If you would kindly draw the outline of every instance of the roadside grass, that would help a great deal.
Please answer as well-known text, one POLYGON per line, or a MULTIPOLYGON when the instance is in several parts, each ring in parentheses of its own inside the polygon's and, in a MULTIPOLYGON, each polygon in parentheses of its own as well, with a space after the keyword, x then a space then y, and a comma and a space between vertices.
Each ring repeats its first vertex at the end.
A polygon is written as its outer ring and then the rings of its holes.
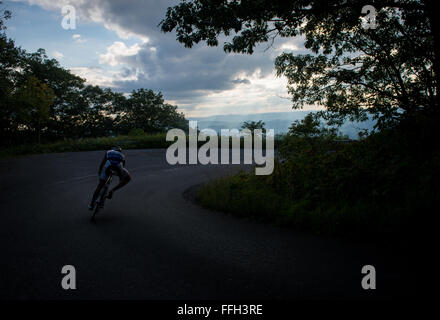
POLYGON ((342 234, 350 232, 354 235, 359 234, 359 228, 362 224, 362 220, 367 218, 365 211, 361 206, 355 207, 347 205, 334 204, 327 206, 314 204, 307 199, 299 199, 295 201, 285 194, 278 192, 261 178, 250 173, 241 172, 236 175, 222 178, 208 182, 200 188, 195 199, 204 207, 214 210, 232 214, 241 218, 249 218, 264 223, 269 223, 280 226, 311 231, 317 234, 342 234))
POLYGON ((440 152, 437 142, 432 140, 424 142, 404 135, 403 131, 385 132, 373 135, 367 139, 349 144, 335 146, 325 137, 306 139, 295 137, 287 138, 278 148, 283 161, 276 161, 273 174, 268 176, 257 176, 252 172, 241 172, 235 175, 208 182, 199 189, 195 199, 202 205, 207 208, 282 226, 309 231, 319 234, 335 235, 372 241, 390 240, 399 242, 412 241, 418 237, 430 234, 434 219, 434 213, 440 199, 439 185, 440 177, 440 152))
MULTIPOLYGON (((157 133, 153 134, 145 133, 139 133, 134 132, 134 134, 128 135, 122 135, 114 137, 87 138, 79 139, 68 139, 51 143, 35 144, 24 144, 6 148, 0 148, 0 158, 6 158, 36 154, 53 153, 86 151, 105 150, 115 145, 117 145, 124 149, 147 149, 168 148, 175 141, 166 141, 166 133, 157 133)), ((280 135, 275 138, 275 146, 282 140, 280 135)), ((240 139, 240 148, 244 147, 244 138, 240 139)), ((221 147, 221 137, 218 135, 218 146, 221 147)), ((205 141, 198 141, 198 147, 206 143, 205 141)), ((262 148, 265 148, 265 140, 262 140, 262 148)), ((229 145, 232 149, 232 140, 230 140, 229 145)), ((187 147, 188 145, 188 137, 187 139, 187 147)))
POLYGON ((202 205, 211 209, 232 213, 240 217, 251 217, 261 221, 276 221, 281 218, 286 216, 289 207, 292 203, 266 186, 263 180, 257 176, 242 171, 235 175, 226 177, 215 180, 203 185, 196 196, 196 200, 199 201, 202 205))
POLYGON ((26 155, 48 153, 70 152, 85 151, 104 150, 108 149, 114 145, 120 146, 124 149, 167 148, 172 142, 166 142, 166 133, 159 133, 157 134, 150 134, 131 136, 104 137, 100 138, 72 139, 65 140, 52 143, 42 144, 28 144, 20 145, 4 149, 1 148, 0 157, 5 158, 9 157, 26 155))
POLYGON ((423 228, 422 224, 432 220, 432 210, 436 201, 432 198, 420 198, 421 194, 405 197, 400 201, 393 199, 389 202, 371 202, 361 199, 357 201, 313 201, 307 198, 294 200, 286 194, 280 193, 262 179, 250 173, 241 172, 236 175, 222 178, 208 182, 199 189, 196 195, 196 201, 206 208, 217 211, 232 214, 240 218, 250 218, 259 222, 272 224, 293 229, 305 230, 317 234, 343 236, 355 239, 367 237, 368 241, 380 241, 384 238, 391 238, 395 236, 397 241, 402 241, 398 237, 417 234, 423 228))

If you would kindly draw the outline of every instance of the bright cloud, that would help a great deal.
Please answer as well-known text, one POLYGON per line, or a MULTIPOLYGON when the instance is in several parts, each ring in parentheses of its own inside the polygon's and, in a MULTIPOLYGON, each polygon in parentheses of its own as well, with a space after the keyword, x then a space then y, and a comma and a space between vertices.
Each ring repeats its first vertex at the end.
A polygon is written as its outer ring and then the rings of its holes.
POLYGON ((120 70, 109 70, 99 67, 75 67, 70 69, 74 74, 84 79, 86 79, 88 84, 101 86, 104 87, 110 87, 115 89, 118 87, 114 82, 121 81, 135 81, 138 75, 134 72, 128 72, 124 69, 120 70))
POLYGON ((280 46, 280 50, 286 50, 297 51, 301 49, 294 43, 291 43, 288 42, 284 43, 280 46))
MULTIPOLYGON (((175 34, 163 34, 158 27, 159 22, 164 18, 167 7, 175 5, 179 0, 27 0, 31 4, 36 4, 61 16, 62 5, 73 5, 76 10, 78 31, 69 37, 70 42, 83 43, 92 37, 88 32, 89 23, 98 24, 113 32, 118 38, 99 48, 95 57, 91 57, 81 66, 76 65, 71 68, 72 72, 87 79, 89 83, 113 88, 124 93, 139 88, 146 88, 162 92, 166 99, 178 105, 187 115, 198 116, 226 113, 246 113, 284 111, 290 110, 291 102, 287 98, 286 79, 274 76, 274 59, 282 51, 304 52, 303 39, 278 39, 272 47, 267 50, 267 43, 257 47, 253 55, 227 54, 219 47, 208 47, 204 44, 198 44, 189 50, 175 40, 175 34)), ((88 48, 93 48, 94 42, 90 40, 86 42, 88 48)), ((66 53, 70 51, 60 48, 66 53)))
POLYGON ((61 52, 57 51, 55 51, 54 50, 53 55, 56 59, 60 59, 59 60, 63 58, 64 56, 61 52))
POLYGON ((76 43, 82 43, 86 42, 86 40, 82 38, 80 34, 73 34, 72 37, 76 43))
POLYGON ((286 79, 277 77, 274 72, 263 76, 258 68, 254 73, 250 75, 242 73, 237 75, 239 78, 248 80, 238 82, 233 88, 224 91, 208 93, 201 98, 187 113, 190 116, 194 117, 215 115, 219 113, 226 114, 258 113, 265 112, 285 112, 291 110, 291 102, 285 98, 287 96, 286 89, 286 79))
POLYGON ((127 57, 134 56, 138 54, 141 48, 137 43, 129 47, 126 46, 123 42, 117 41, 112 44, 111 46, 107 47, 107 51, 105 54, 101 54, 99 62, 101 64, 107 64, 111 66, 118 66, 121 62, 121 58, 127 57))
POLYGON ((89 84, 102 86, 105 87, 116 87, 113 83, 113 75, 105 70, 98 67, 92 67, 94 68, 86 67, 76 67, 71 69, 72 73, 82 78, 86 79, 89 84))

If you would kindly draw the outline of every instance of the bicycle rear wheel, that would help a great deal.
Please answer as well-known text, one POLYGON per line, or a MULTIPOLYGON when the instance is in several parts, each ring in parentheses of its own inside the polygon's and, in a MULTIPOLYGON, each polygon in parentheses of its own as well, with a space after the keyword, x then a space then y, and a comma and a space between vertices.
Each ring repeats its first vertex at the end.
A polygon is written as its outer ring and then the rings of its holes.
POLYGON ((107 198, 107 194, 109 186, 111 183, 113 174, 111 173, 106 182, 106 183, 100 193, 97 200, 95 202, 95 207, 91 220, 95 220, 94 219, 99 210, 104 207, 105 201, 107 198))
POLYGON ((95 202, 95 208, 92 216, 92 220, 94 220, 95 217, 101 208, 103 208, 105 201, 108 188, 108 186, 106 185, 101 192, 98 198, 95 202))

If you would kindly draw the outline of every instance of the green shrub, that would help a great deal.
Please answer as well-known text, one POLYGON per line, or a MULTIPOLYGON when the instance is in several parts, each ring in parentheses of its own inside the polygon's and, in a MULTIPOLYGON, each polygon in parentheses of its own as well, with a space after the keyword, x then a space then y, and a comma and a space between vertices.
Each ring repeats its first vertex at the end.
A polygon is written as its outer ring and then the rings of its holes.
POLYGON ((105 150, 110 148, 114 145, 118 145, 125 149, 135 149, 158 148, 166 148, 172 143, 166 141, 166 133, 158 133, 156 134, 148 134, 132 136, 123 136, 111 137, 93 138, 73 140, 71 139, 48 144, 39 144, 19 145, 11 148, 3 149, 1 153, 1 157, 7 157, 23 155, 46 153, 69 152, 82 151, 105 150))
POLYGON ((359 237, 367 234, 379 236, 398 234, 403 235, 410 234, 428 227, 433 216, 432 209, 440 199, 440 152, 439 143, 434 138, 427 141, 414 138, 418 136, 417 130, 427 130, 424 124, 417 128, 396 128, 373 134, 362 140, 346 144, 334 142, 333 137, 326 134, 310 136, 285 135, 278 145, 280 159, 276 161, 273 174, 268 176, 256 176, 252 173, 243 173, 211 182, 202 187, 197 197, 203 206, 243 216, 250 216, 284 225, 298 227, 320 233, 348 235, 359 237))
MULTIPOLYGON (((2 158, 7 157, 23 155, 46 153, 67 152, 84 151, 103 150, 108 149, 115 145, 119 145, 124 149, 137 149, 160 148, 166 148, 174 142, 172 141, 166 141, 166 133, 160 133, 150 134, 144 133, 142 129, 132 129, 129 135, 124 136, 95 138, 77 139, 68 139, 52 143, 44 144, 33 144, 19 145, 8 148, 0 149, 2 158)), ((275 141, 276 144, 280 143, 281 139, 282 138, 278 137, 275 141)), ((198 141, 198 145, 199 147, 206 142, 198 141)), ((219 136, 218 146, 222 144, 219 136)), ((241 147, 243 147, 243 138, 241 141, 241 147)), ((263 148, 265 145, 263 142, 263 148)))
POLYGON ((140 136, 145 135, 145 133, 143 129, 138 128, 134 128, 130 130, 128 134, 130 136, 140 136))

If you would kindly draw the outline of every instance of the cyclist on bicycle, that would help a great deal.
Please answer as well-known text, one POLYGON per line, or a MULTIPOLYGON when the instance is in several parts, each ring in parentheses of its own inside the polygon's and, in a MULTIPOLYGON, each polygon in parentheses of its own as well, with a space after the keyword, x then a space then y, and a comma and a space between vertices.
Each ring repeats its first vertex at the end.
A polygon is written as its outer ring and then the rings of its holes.
POLYGON ((89 209, 93 210, 96 200, 108 177, 110 170, 115 171, 119 177, 119 184, 114 187, 108 194, 107 198, 110 199, 112 198, 114 192, 119 189, 126 185, 131 179, 129 172, 124 168, 125 164, 125 157, 122 153, 122 148, 116 146, 107 151, 100 165, 98 174, 100 179, 97 187, 93 195, 91 203, 89 205, 89 209))

